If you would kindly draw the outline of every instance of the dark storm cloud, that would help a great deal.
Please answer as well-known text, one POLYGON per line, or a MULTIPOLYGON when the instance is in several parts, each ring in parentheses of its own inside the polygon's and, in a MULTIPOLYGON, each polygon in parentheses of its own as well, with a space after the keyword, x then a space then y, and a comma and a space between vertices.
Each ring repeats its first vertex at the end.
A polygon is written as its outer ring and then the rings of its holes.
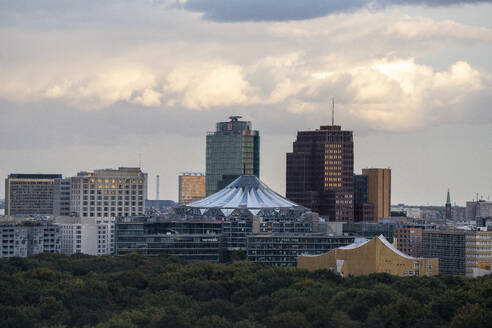
POLYGON ((432 7, 454 5, 492 2, 491 0, 378 0, 373 1, 363 0, 347 0, 343 1, 337 0, 268 0, 188 0, 186 1, 178 1, 180 7, 192 11, 204 13, 204 17, 210 20, 222 22, 259 21, 273 21, 302 20, 325 16, 334 13, 348 12, 364 8, 378 9, 393 5, 422 5, 432 7))

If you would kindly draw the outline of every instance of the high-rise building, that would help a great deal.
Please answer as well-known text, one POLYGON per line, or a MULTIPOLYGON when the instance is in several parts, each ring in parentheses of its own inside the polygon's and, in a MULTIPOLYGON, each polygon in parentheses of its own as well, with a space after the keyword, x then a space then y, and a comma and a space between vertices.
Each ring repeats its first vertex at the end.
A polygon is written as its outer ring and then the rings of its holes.
POLYGON ((144 214, 145 210, 145 201, 147 197, 147 174, 142 172, 140 168, 129 168, 121 167, 117 169, 103 169, 92 172, 79 172, 76 177, 71 177, 71 194, 70 211, 72 216, 81 217, 111 218, 122 216, 130 216, 144 214))
POLYGON ((54 189, 55 179, 60 179, 63 177, 59 174, 10 174, 5 181, 5 216, 24 215, 53 215, 54 189))
POLYGON ((374 221, 374 208, 373 204, 368 201, 368 175, 358 175, 354 174, 354 222, 369 222, 374 221))
POLYGON ((449 188, 447 192, 447 197, 445 205, 445 219, 448 220, 452 219, 452 208, 451 204, 449 188))
POLYGON ((178 183, 179 181, 178 196, 178 202, 184 205, 201 199, 206 196, 206 179, 205 174, 201 173, 183 173, 179 176, 178 183))
POLYGON ((374 208, 374 219, 387 218, 391 216, 390 207, 391 209, 391 169, 377 168, 367 168, 362 170, 362 174, 368 176, 368 201, 373 204, 374 208))
POLYGON ((329 126, 323 126, 314 131, 299 131, 296 140, 293 144, 293 152, 287 154, 286 177, 286 198, 311 209, 321 215, 327 215, 330 221, 353 221, 354 217, 353 180, 353 136, 352 131, 343 131, 340 126, 333 125, 329 126))
POLYGON ((479 200, 477 201, 467 201, 466 204, 466 208, 465 212, 467 221, 468 220, 475 220, 481 218, 483 218, 492 217, 492 201, 479 200))
POLYGON ((206 139, 206 195, 208 196, 222 189, 241 175, 251 175, 260 176, 260 163, 259 159, 260 149, 260 141, 259 132, 252 129, 252 124, 248 121, 240 121, 241 116, 231 116, 229 122, 220 122, 216 124, 216 131, 208 133, 206 139))

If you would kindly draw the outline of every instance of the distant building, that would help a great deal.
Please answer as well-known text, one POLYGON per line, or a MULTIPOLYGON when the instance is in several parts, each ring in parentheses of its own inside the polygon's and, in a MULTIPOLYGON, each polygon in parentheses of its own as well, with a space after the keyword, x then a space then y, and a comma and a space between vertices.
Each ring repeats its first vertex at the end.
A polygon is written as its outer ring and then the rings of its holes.
POLYGON ((253 262, 266 264, 272 266, 289 267, 293 267, 297 266, 297 260, 299 255, 317 255, 325 253, 333 249, 350 244, 354 242, 354 237, 342 236, 332 236, 320 234, 287 234, 256 234, 248 235, 247 240, 247 259, 253 262))
POLYGON ((492 231, 473 231, 469 232, 466 232, 466 276, 476 277, 491 274, 492 272, 491 268, 492 262, 492 231))
POLYGON ((251 175, 260 176, 260 138, 258 130, 252 130, 252 124, 248 121, 240 121, 241 116, 231 116, 229 122, 220 122, 216 124, 216 131, 208 133, 206 139, 206 195, 209 196, 222 189, 241 175, 251 175))
POLYGON ((466 219, 469 220, 475 220, 479 218, 483 218, 492 217, 492 202, 483 200, 479 200, 477 201, 470 201, 466 202, 466 219))
POLYGON ((182 173, 178 179, 178 202, 183 205, 185 205, 203 198, 206 197, 206 178, 205 174, 201 173, 182 173))
POLYGON ((58 227, 45 222, 43 223, 26 221, 21 223, 13 221, 8 222, 4 221, 0 221, 0 257, 25 257, 41 253, 60 253, 60 235, 58 227))
POLYGON ((168 255, 172 255, 188 261, 199 261, 220 262, 221 254, 221 228, 222 222, 215 220, 178 220, 162 219, 142 216, 138 217, 129 217, 119 218, 116 225, 116 255, 124 255, 134 252, 151 256, 168 255))
POLYGON ((55 217, 60 216, 70 216, 70 204, 71 196, 70 198, 71 188, 71 178, 61 178, 59 179, 55 179, 53 186, 53 194, 54 192, 53 201, 53 214, 55 217))
POLYGON ((293 146, 293 152, 287 153, 286 172, 286 197, 291 200, 322 215, 328 216, 330 221, 354 221, 354 215, 353 148, 353 136, 352 131, 343 131, 340 126, 332 125, 325 125, 314 131, 299 131, 293 146))
POLYGON ((423 253, 424 257, 431 257, 439 258, 439 272, 442 274, 457 275, 465 275, 466 270, 465 255, 466 254, 465 231, 424 230, 422 235, 423 245, 423 253))
POLYGON ((394 233, 394 239, 396 242, 396 248, 406 254, 410 256, 418 257, 422 257, 423 253, 422 234, 424 229, 421 227, 399 227, 395 228, 394 233))
POLYGON ((374 217, 376 220, 381 218, 390 217, 391 215, 390 211, 391 205, 391 169, 377 168, 367 168, 362 170, 362 174, 368 176, 368 202, 374 205, 374 217))
POLYGON ((63 177, 59 174, 10 174, 5 181, 5 216, 28 215, 53 215, 54 189, 55 179, 60 179, 63 177))
POLYGON ((344 277, 351 275, 364 275, 381 272, 399 276, 433 276, 439 274, 439 260, 436 258, 419 258, 409 256, 399 251, 390 244, 383 236, 378 236, 369 241, 359 244, 353 244, 335 249, 325 254, 316 256, 298 256, 298 268, 311 270, 324 269, 328 269, 338 273, 344 277))
POLYGON ((77 253, 100 256, 105 255, 112 255, 114 252, 114 218, 90 218, 68 217, 58 217, 55 221, 60 230, 61 249, 61 253, 69 255, 77 253))
POLYGON ((383 236, 393 244, 394 232, 396 227, 400 226, 400 224, 396 222, 386 223, 359 222, 354 223, 350 222, 343 225, 343 233, 347 235, 367 238, 371 239, 380 235, 385 235, 383 236))
POLYGON ((354 222, 374 222, 374 205, 368 201, 368 175, 358 175, 354 174, 354 222))
POLYGON ((117 169, 103 169, 92 172, 79 172, 76 177, 71 177, 71 196, 70 209, 71 215, 86 218, 111 218, 123 216, 131 216, 145 214, 144 202, 147 197, 147 175, 142 172, 140 168, 129 168, 121 167, 117 169))

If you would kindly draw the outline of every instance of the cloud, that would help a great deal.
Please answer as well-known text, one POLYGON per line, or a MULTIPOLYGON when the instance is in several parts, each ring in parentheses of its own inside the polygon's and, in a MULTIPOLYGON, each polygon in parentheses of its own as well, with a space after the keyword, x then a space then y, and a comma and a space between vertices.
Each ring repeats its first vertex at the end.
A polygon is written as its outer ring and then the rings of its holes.
POLYGON ((378 9, 394 5, 408 5, 441 6, 483 3, 492 2, 489 0, 347 0, 343 1, 331 0, 306 0, 302 1, 294 0, 251 0, 247 1, 239 0, 180 0, 176 2, 176 6, 182 8, 192 11, 203 13, 205 19, 222 22, 263 21, 277 21, 300 20, 310 19, 324 16, 335 13, 351 12, 360 9, 378 9))

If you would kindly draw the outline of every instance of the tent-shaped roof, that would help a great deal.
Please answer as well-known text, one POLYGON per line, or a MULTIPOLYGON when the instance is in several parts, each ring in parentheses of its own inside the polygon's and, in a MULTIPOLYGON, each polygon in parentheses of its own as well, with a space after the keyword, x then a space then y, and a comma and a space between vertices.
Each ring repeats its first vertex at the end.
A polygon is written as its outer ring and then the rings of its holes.
POLYGON ((258 209, 262 209, 269 208, 273 209, 290 208, 303 208, 303 207, 284 198, 275 192, 253 175, 244 175, 239 177, 223 189, 212 195, 203 199, 188 204, 187 207, 202 208, 210 208, 233 209, 237 208, 258 209))

